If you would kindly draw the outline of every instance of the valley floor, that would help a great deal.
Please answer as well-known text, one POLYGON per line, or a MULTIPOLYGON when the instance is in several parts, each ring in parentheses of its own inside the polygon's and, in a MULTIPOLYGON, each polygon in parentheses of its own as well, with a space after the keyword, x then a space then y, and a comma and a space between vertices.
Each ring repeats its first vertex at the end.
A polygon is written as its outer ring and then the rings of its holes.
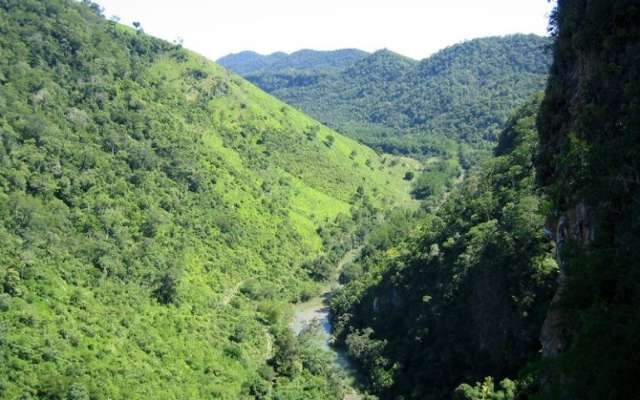
POLYGON ((319 347, 332 353, 335 366, 344 373, 347 387, 344 400, 360 400, 362 397, 356 388, 358 379, 357 373, 344 351, 332 346, 332 325, 329 316, 330 309, 328 302, 332 294, 340 285, 337 278, 345 265, 356 259, 359 255, 363 247, 361 246, 347 252, 341 259, 336 267, 335 274, 336 278, 328 283, 317 295, 303 302, 296 304, 294 307, 293 317, 289 326, 292 331, 297 335, 308 329, 316 329, 318 332, 317 340, 319 347))

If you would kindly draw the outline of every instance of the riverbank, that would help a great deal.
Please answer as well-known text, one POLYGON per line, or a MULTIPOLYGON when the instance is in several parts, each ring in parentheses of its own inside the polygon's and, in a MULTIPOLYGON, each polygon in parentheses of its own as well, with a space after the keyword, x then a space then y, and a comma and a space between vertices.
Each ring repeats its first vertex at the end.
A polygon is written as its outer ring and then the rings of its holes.
POLYGON ((329 300, 334 291, 341 286, 338 280, 343 267, 357 258, 362 250, 362 246, 348 251, 341 259, 336 268, 335 274, 334 278, 321 289, 319 294, 304 302, 295 304, 293 308, 293 316, 289 326, 295 335, 299 335, 303 330, 317 327, 318 335, 318 345, 323 349, 333 354, 335 364, 344 374, 346 378, 347 393, 345 395, 344 400, 358 400, 363 398, 355 388, 357 381, 357 374, 345 353, 331 345, 332 331, 332 327, 329 315, 329 300))

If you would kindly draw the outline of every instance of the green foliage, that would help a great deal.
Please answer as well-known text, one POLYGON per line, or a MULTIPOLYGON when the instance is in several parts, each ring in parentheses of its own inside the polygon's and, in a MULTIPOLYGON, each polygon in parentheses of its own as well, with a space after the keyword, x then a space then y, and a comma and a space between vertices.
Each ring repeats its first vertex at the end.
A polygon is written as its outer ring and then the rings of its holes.
POLYGON ((8 294, 12 296, 19 296, 23 293, 20 288, 20 282, 21 280, 18 271, 12 268, 6 269, 5 275, 3 281, 3 291, 8 294))
POLYGON ((555 217, 563 216, 568 222, 566 239, 558 242, 565 280, 558 309, 564 329, 566 345, 562 353, 541 363, 538 373, 547 384, 538 390, 537 398, 584 399, 624 399, 637 397, 640 390, 640 358, 636 350, 640 333, 640 260, 638 250, 640 243, 638 204, 640 197, 640 134, 640 71, 638 67, 640 60, 640 9, 637 2, 623 0, 561 1, 552 16, 552 32, 555 37, 553 66, 539 117, 540 145, 537 163, 538 179, 550 196, 555 217), (574 217, 579 209, 586 210, 580 217, 574 217))
POLYGON ((429 163, 419 177, 413 182, 412 195, 418 199, 425 199, 429 197, 433 197, 438 198, 447 190, 452 188, 457 179, 460 175, 460 169, 456 160, 436 160, 435 162, 429 163))
POLYGON ((451 46, 420 62, 412 60, 387 50, 381 50, 370 55, 348 58, 338 55, 350 50, 324 53, 322 59, 299 63, 279 53, 267 57, 279 60, 273 62, 250 53, 229 56, 219 60, 223 65, 288 103, 296 106, 330 126, 384 152, 417 156, 457 156, 460 152, 472 164, 489 153, 502 127, 514 109, 524 103, 527 98, 544 87, 550 60, 547 50, 550 44, 548 39, 530 34, 478 39, 451 46), (324 68, 328 60, 335 57, 336 61, 331 68, 324 68), (457 141, 466 143, 463 149, 458 148, 457 141))
POLYGON ((302 361, 300 355, 301 350, 299 342, 289 329, 286 329, 276 335, 275 344, 276 349, 274 357, 270 361, 275 371, 284 376, 293 377, 302 372, 302 361))
POLYGON ((375 222, 373 215, 393 204, 412 204, 403 175, 408 166, 384 164, 376 152, 346 138, 271 97, 205 59, 182 48, 104 19, 95 3, 60 0, 12 0, 0 2, 0 343, 1 398, 125 398, 238 399, 245 395, 262 396, 270 384, 322 387, 317 398, 334 399, 325 375, 304 370, 294 378, 282 375, 254 380, 272 354, 272 330, 285 324, 287 302, 295 301, 317 286, 301 266, 323 254, 330 259, 354 243, 340 244, 375 222), (314 138, 334 137, 331 148, 314 138), (332 242, 319 232, 338 232, 332 242), (357 188, 362 187, 363 197, 352 201, 357 188), (369 158, 375 171, 364 165, 369 158))
POLYGON ((393 381, 394 367, 391 366, 389 360, 384 357, 384 350, 387 343, 383 340, 378 340, 371 338, 373 331, 370 327, 361 331, 357 330, 348 334, 345 339, 345 345, 351 358, 357 361, 368 373, 367 382, 373 391, 380 392, 392 385, 393 381))
POLYGON ((70 387, 66 397, 66 400, 89 400, 90 396, 87 390, 83 385, 77 384, 72 384, 70 387))
MULTIPOLYGON (((452 191, 442 205, 419 219, 417 225, 409 223, 394 234, 383 235, 384 225, 370 233, 370 241, 358 262, 365 273, 362 278, 350 281, 332 300, 334 333, 356 360, 366 376, 381 375, 384 386, 370 379, 370 389, 385 398, 448 398, 461 382, 472 379, 479 380, 486 376, 512 376, 537 354, 539 333, 553 293, 558 268, 551 254, 551 245, 543 232, 547 202, 535 191, 533 157, 536 146, 535 116, 539 102, 533 101, 517 112, 501 134, 495 157, 469 176, 459 189, 452 191), (370 361, 379 357, 383 362, 370 361)), ((494 391, 486 382, 477 388, 462 386, 458 394, 478 398, 494 391)), ((495 398, 512 398, 510 386, 494 392, 495 398)))
POLYGON ((342 399, 344 395, 344 376, 336 369, 335 362, 329 352, 318 348, 315 336, 317 327, 312 326, 295 337, 287 327, 275 334, 275 354, 269 362, 279 374, 286 378, 278 378, 275 382, 272 399, 310 399, 314 400, 331 399, 342 399))
POLYGON ((176 303, 178 298, 178 277, 175 271, 169 271, 164 273, 158 281, 158 285, 156 289, 154 289, 153 294, 160 303, 166 305, 176 303))
POLYGON ((311 278, 318 281, 328 281, 331 277, 334 267, 334 265, 328 260, 326 256, 320 256, 313 260, 314 261, 309 261, 303 264, 301 268, 305 269, 311 278))
POLYGON ((335 137, 332 135, 328 135, 325 140, 324 142, 327 147, 332 147, 335 142, 335 137))
POLYGON ((356 263, 347 263, 343 268, 340 274, 339 279, 339 283, 344 285, 354 280, 359 278, 362 274, 363 270, 360 264, 356 263))
POLYGON ((492 377, 487 377, 481 382, 477 382, 473 387, 467 384, 463 384, 457 387, 453 395, 454 400, 514 400, 516 393, 516 384, 512 381, 508 379, 505 379, 500 382, 500 389, 496 389, 492 377))

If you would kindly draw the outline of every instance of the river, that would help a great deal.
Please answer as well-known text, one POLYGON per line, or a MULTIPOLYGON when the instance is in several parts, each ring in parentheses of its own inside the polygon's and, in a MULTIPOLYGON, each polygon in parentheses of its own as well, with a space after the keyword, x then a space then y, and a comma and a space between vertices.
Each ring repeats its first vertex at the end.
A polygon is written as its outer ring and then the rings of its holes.
POLYGON ((315 325, 319 326, 318 344, 324 349, 330 352, 334 357, 334 361, 337 367, 344 372, 347 378, 347 392, 343 400, 358 400, 362 398, 354 388, 357 375, 346 354, 331 345, 332 328, 329 316, 329 308, 328 301, 334 291, 340 287, 338 280, 341 271, 344 266, 355 259, 359 254, 362 248, 360 247, 347 252, 341 259, 336 268, 336 277, 332 281, 322 288, 319 294, 304 302, 295 304, 293 312, 293 316, 290 326, 293 332, 297 335, 306 328, 315 325))

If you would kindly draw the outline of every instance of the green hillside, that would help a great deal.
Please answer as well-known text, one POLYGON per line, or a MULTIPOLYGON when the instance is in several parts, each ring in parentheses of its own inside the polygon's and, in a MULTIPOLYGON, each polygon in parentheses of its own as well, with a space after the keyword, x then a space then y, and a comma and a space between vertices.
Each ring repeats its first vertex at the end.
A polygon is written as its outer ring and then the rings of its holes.
POLYGON ((198 55, 104 19, 95 3, 61 0, 10 0, 0 2, 0 283, 0 397, 63 399, 240 399, 272 394, 281 398, 339 398, 340 383, 319 353, 287 336, 286 303, 308 296, 317 285, 300 265, 323 253, 335 258, 346 249, 344 241, 358 242, 380 211, 398 205, 412 206, 404 174, 419 167, 414 161, 377 155, 374 151, 340 135, 198 55))
POLYGON ((417 156, 446 154, 457 156, 460 149, 458 142, 466 144, 462 148, 466 163, 474 163, 474 149, 486 153, 494 145, 498 134, 511 113, 534 93, 544 88, 550 61, 550 39, 532 35, 511 35, 511 36, 476 39, 451 46, 419 62, 386 50, 379 51, 357 61, 340 71, 317 73, 311 70, 239 72, 256 84, 288 103, 298 107, 321 121, 362 142, 386 152, 417 156))

